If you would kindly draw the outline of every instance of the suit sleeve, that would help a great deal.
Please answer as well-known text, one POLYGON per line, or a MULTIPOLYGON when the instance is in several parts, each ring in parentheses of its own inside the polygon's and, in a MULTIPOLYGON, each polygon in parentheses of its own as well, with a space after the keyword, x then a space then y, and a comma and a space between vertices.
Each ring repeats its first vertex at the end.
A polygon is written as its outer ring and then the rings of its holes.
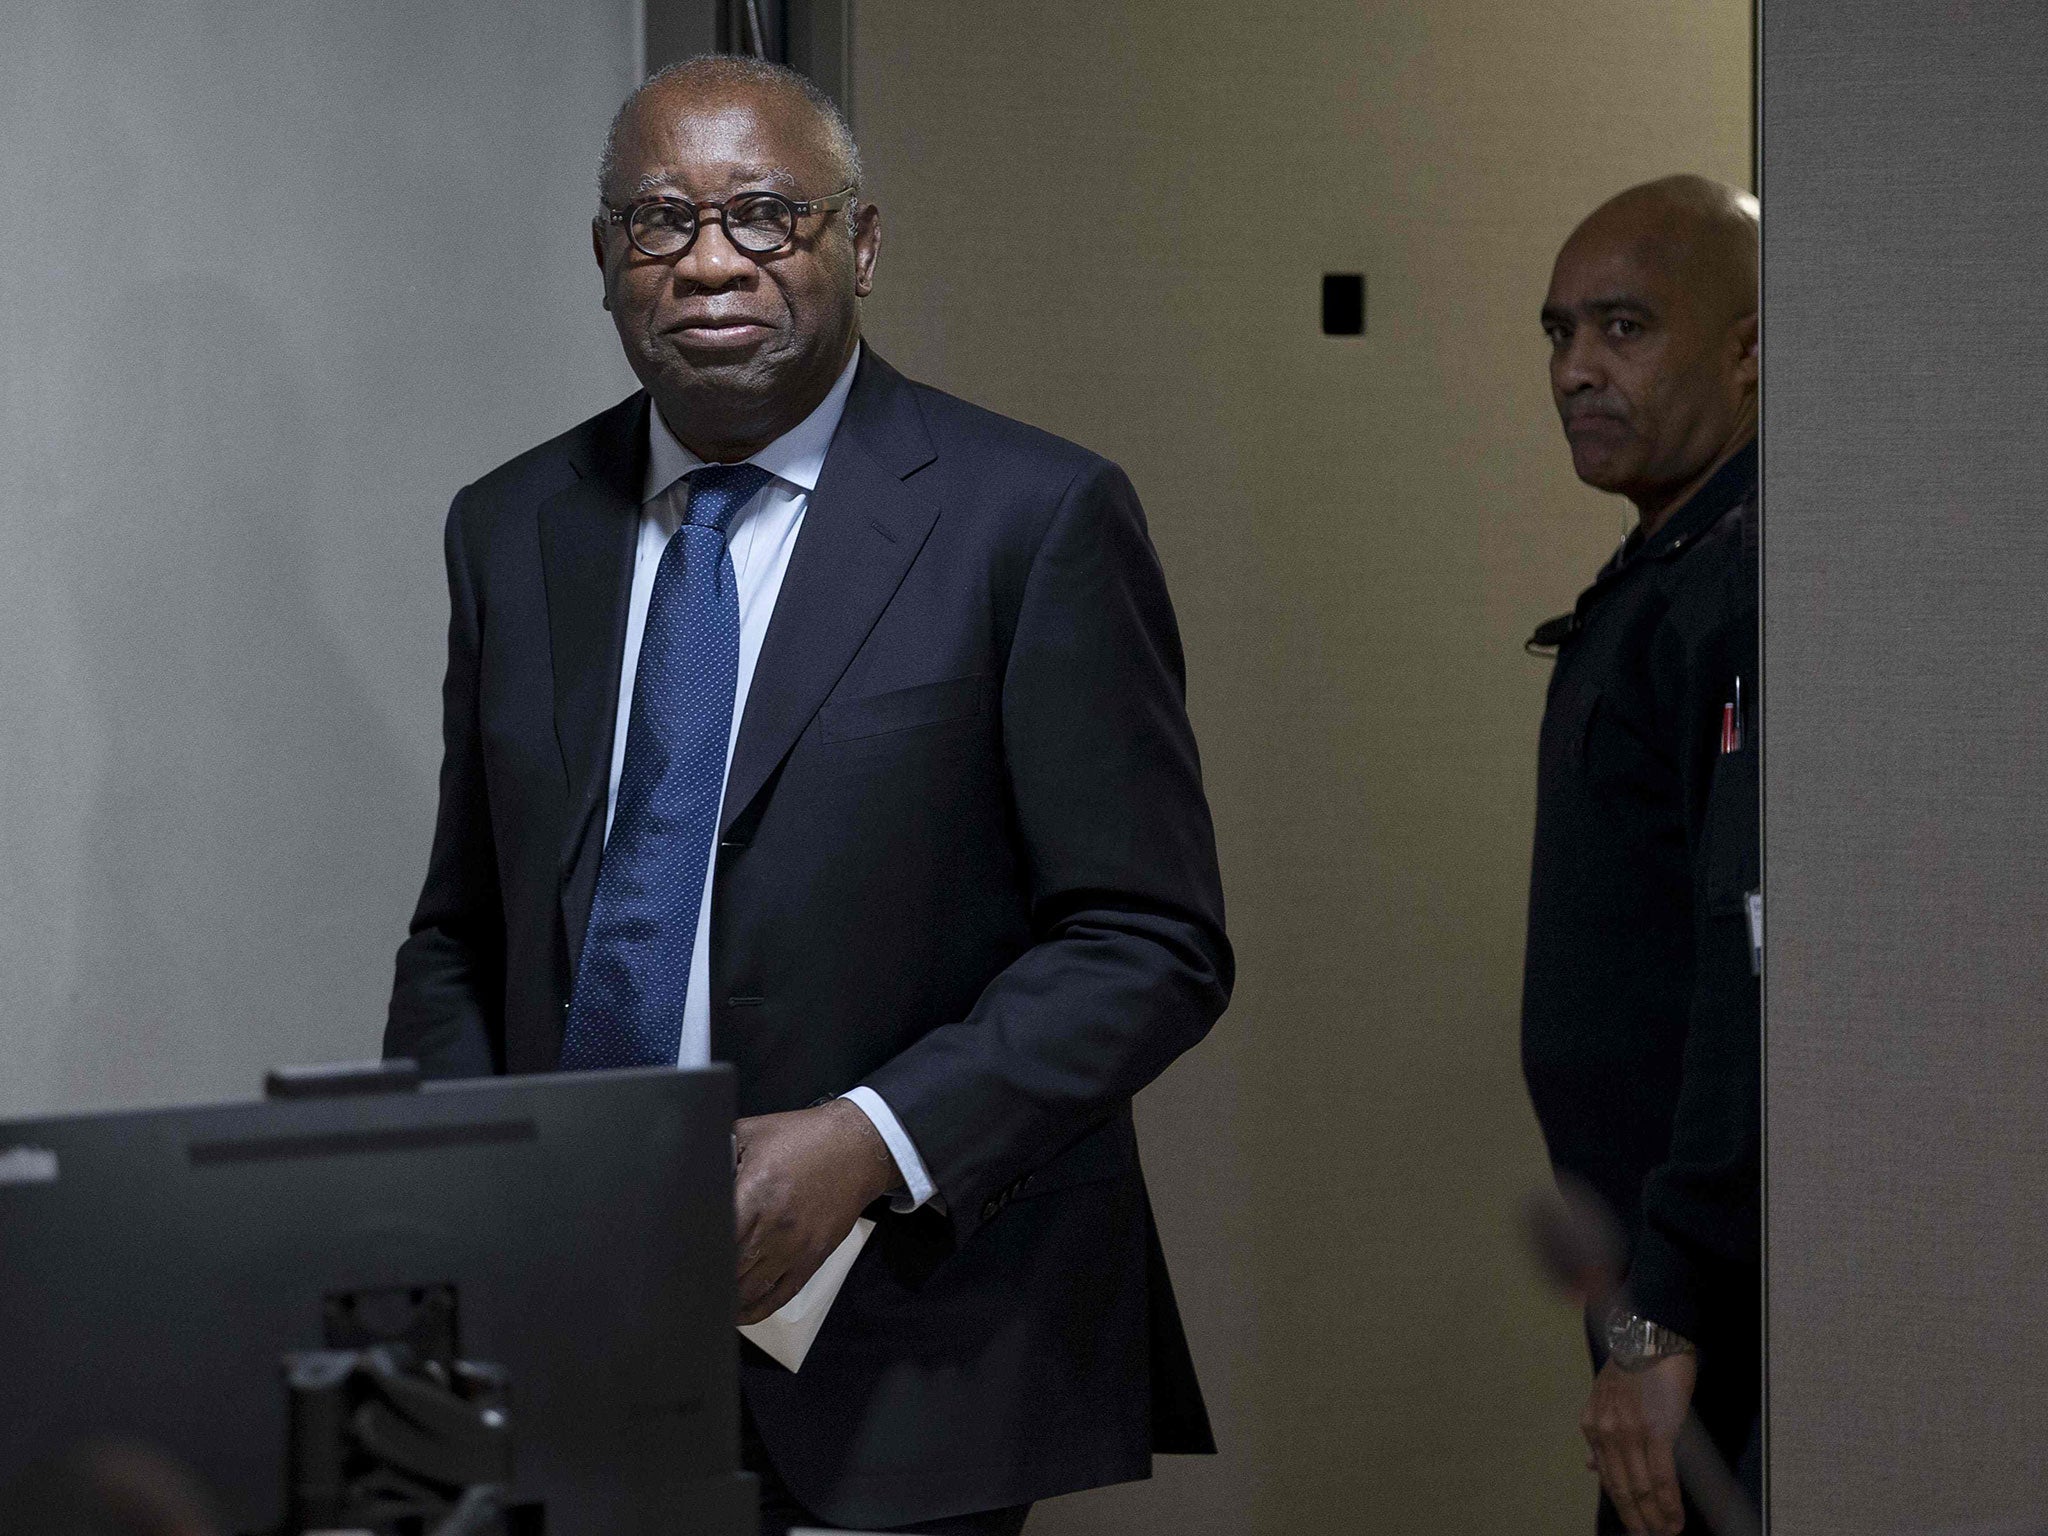
POLYGON ((907 1128, 942 1195, 958 1241, 994 1212, 1013 1185, 1108 1116, 1204 1035, 1227 1004, 1233 977, 1213 835, 1185 700, 1181 646, 1167 591, 1134 490, 1115 466, 1097 460, 1066 488, 1026 574, 1002 680, 1001 724, 1022 865, 1028 874, 1033 944, 989 984, 967 1018, 926 1034, 867 1079, 907 1128))
POLYGON ((1627 1290, 1633 1310, 1696 1341, 1715 1332, 1718 1323, 1755 1314, 1760 1256, 1761 1062, 1760 983, 1753 966, 1745 898, 1760 887, 1760 691, 1754 567, 1746 558, 1731 574, 1724 607, 1727 615, 1673 664, 1685 681, 1674 690, 1683 713, 1688 839, 1694 863, 1694 978, 1677 1111, 1667 1160, 1645 1180, 1643 1232, 1632 1264, 1627 1290), (1723 714, 1740 677, 1742 694, 1740 746, 1724 751, 1723 714))
POLYGON ((414 1057, 430 1077, 486 1076, 502 1069, 502 993, 504 930, 479 731, 478 685, 482 617, 464 542, 464 495, 458 495, 446 520, 445 545, 450 601, 448 660, 443 689, 443 754, 437 819, 427 877, 406 939, 399 949, 384 1044, 385 1057, 414 1057))

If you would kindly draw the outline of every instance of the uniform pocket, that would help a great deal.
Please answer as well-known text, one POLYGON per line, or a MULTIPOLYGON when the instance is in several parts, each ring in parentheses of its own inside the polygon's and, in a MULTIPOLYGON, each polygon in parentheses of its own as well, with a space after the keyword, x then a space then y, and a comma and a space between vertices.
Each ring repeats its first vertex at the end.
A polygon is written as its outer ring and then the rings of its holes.
POLYGON ((1724 916, 1743 913, 1746 894, 1760 888, 1759 754, 1754 742, 1717 758, 1701 838, 1701 899, 1708 916, 1724 916))
POLYGON ((1584 765, 1592 720, 1600 699, 1600 690, 1588 682, 1576 681, 1563 688, 1545 715, 1543 723, 1545 757, 1555 761, 1568 761, 1576 765, 1584 765))

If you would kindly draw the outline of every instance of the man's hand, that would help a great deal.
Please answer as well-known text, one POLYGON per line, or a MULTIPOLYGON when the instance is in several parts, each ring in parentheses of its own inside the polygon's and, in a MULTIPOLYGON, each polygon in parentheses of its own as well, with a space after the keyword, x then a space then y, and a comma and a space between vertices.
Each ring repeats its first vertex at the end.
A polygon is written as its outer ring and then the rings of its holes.
POLYGON ((1669 1357, 1638 1371, 1624 1371, 1610 1362, 1598 1374, 1580 1425, 1591 1450, 1590 1464, 1629 1530, 1654 1536, 1674 1536, 1685 1527, 1674 1449, 1689 1410, 1697 1375, 1697 1356, 1687 1353, 1669 1357))
POLYGON ((737 1159, 735 1198, 738 1242, 739 1322, 759 1323, 795 1295, 846 1237, 864 1208, 897 1187, 900 1176, 886 1144, 864 1112, 849 1100, 837 1099, 812 1109, 741 1119, 735 1127, 737 1159))

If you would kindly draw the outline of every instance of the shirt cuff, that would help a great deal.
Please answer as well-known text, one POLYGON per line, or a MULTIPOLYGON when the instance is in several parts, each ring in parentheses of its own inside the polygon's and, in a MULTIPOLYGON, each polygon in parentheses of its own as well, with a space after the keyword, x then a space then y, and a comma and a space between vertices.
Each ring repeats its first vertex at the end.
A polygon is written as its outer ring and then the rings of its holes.
POLYGON ((899 1214, 914 1211, 933 1199, 937 1191, 913 1142, 893 1111, 875 1090, 863 1084, 841 1096, 857 1105, 873 1124, 887 1146, 902 1176, 903 1190, 891 1195, 891 1209, 899 1214))

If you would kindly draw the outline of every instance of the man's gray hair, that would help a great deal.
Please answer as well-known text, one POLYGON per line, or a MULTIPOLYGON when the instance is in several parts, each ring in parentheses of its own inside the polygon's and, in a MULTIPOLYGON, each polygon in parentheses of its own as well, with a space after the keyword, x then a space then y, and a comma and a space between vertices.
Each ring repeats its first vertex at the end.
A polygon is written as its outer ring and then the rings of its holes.
POLYGON ((622 128, 645 93, 674 83, 710 87, 759 86, 791 92, 802 98, 815 112, 841 173, 839 185, 813 193, 824 196, 850 186, 856 195, 845 211, 849 233, 854 232, 863 181, 863 168, 860 153, 848 120, 836 102, 808 77, 782 64, 740 55, 703 54, 673 63, 653 74, 630 94, 618 109, 607 131, 599 168, 600 199, 617 208, 633 189, 619 188, 617 158, 622 128))

